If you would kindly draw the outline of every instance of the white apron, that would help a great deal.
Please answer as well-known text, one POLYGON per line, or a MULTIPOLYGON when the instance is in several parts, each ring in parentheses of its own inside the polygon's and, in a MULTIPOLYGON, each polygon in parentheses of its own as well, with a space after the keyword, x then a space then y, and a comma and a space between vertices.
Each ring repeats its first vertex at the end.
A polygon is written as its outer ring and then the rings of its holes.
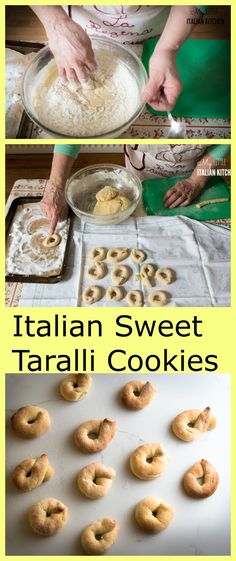
POLYGON ((191 174, 197 163, 210 145, 203 144, 205 145, 198 144, 188 145, 162 144, 156 145, 150 144, 143 145, 125 145, 125 161, 127 169, 128 169, 136 173, 141 179, 157 177, 166 177, 181 176, 191 174))
POLYGON ((83 28, 89 35, 94 34, 101 34, 107 37, 112 38, 124 44, 132 44, 143 43, 147 38, 159 36, 162 32, 168 17, 171 8, 167 6, 93 6, 65 6, 64 8, 69 16, 83 28))

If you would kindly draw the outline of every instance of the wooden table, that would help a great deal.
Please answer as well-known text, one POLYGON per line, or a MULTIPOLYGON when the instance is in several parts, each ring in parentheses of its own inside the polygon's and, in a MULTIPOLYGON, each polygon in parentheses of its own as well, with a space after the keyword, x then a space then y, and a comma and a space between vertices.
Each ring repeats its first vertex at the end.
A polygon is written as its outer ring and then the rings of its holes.
MULTIPOLYGON (((16 155, 6 155, 6 199, 7 199, 14 184, 19 179, 46 179, 49 177, 52 158, 52 154, 20 154, 16 155)), ((93 164, 112 163, 119 165, 125 165, 125 161, 124 154, 120 153, 81 153, 74 163, 73 168, 73 172, 93 164)))

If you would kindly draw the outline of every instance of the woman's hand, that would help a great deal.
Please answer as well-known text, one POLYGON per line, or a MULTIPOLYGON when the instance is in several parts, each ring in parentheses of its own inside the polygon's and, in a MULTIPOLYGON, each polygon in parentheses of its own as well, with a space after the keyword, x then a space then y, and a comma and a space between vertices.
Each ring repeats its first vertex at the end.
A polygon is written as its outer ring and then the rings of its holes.
POLYGON ((47 182, 42 200, 41 199, 40 206, 42 211, 45 217, 49 219, 50 225, 50 234, 53 234, 59 219, 64 217, 66 213, 67 208, 67 204, 65 198, 64 191, 64 187, 58 185, 50 179, 47 182))
POLYGON ((203 187, 203 186, 199 184, 189 177, 189 178, 178 182, 170 189, 166 192, 164 199, 164 203, 165 207, 170 208, 174 208, 179 206, 181 207, 189 205, 200 193, 203 187))
POLYGON ((46 26, 46 30, 50 48, 55 58, 59 74, 63 79, 72 80, 79 80, 87 79, 91 73, 96 69, 96 63, 94 53, 92 47, 90 38, 80 25, 74 22, 66 15, 50 19, 46 26))
POLYGON ((157 49, 152 56, 149 63, 149 80, 143 92, 142 97, 143 101, 149 103, 155 110, 160 111, 172 110, 175 105, 178 98, 183 89, 181 80, 178 71, 176 63, 176 52, 170 49, 157 49))

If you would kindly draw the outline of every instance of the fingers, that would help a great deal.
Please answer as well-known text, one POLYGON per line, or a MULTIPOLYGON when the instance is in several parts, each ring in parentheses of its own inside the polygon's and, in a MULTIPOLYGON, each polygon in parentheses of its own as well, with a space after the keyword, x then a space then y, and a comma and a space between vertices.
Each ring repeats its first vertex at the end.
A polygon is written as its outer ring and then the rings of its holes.
POLYGON ((159 80, 155 77, 150 77, 143 91, 141 96, 143 101, 150 104, 154 109, 160 107, 158 106, 163 105, 163 101, 161 101, 162 85, 163 81, 161 77, 159 80))
POLYGON ((49 231, 50 235, 54 234, 59 218, 59 213, 55 211, 51 214, 51 217, 49 227, 49 231))
POLYGON ((171 111, 174 107, 177 101, 177 100, 183 89, 183 88, 182 84, 180 80, 174 80, 172 84, 168 84, 164 85, 164 93, 166 98, 169 111, 171 111))
POLYGON ((186 206, 188 203, 190 195, 189 191, 186 187, 182 182, 178 182, 175 186, 168 190, 164 198, 164 203, 165 207, 170 208, 174 208, 178 206, 186 206), (182 203, 187 203, 185 204, 182 203))

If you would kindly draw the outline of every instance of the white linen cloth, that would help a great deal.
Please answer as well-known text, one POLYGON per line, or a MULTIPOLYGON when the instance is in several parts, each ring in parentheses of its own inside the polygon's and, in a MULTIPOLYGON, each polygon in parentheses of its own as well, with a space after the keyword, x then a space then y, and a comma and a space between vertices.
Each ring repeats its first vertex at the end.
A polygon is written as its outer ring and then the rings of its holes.
POLYGON ((155 284, 150 290, 134 279, 134 275, 139 272, 139 266, 132 263, 130 257, 122 263, 130 266, 133 272, 132 276, 124 286, 126 292, 132 289, 142 289, 144 294, 145 306, 150 306, 147 302, 147 296, 150 291, 157 290, 166 290, 170 296, 168 306, 181 307, 193 307, 230 306, 230 233, 227 229, 207 223, 203 223, 181 216, 174 217, 140 217, 128 219, 125 223, 103 227, 82 223, 75 217, 69 249, 69 261, 67 265, 65 278, 60 283, 52 285, 36 284, 24 284, 19 306, 53 306, 57 307, 70 306, 84 306, 82 299, 82 292, 85 287, 92 284, 102 286, 104 297, 93 306, 127 306, 126 299, 116 304, 105 299, 105 289, 111 286, 110 271, 114 265, 107 262, 108 273, 102 280, 94 282, 86 277, 86 271, 91 262, 88 258, 88 254, 92 248, 99 246, 110 248, 123 246, 142 249, 147 253, 147 263, 155 263, 157 267, 171 267, 176 273, 176 281, 172 284, 167 286, 155 284))

